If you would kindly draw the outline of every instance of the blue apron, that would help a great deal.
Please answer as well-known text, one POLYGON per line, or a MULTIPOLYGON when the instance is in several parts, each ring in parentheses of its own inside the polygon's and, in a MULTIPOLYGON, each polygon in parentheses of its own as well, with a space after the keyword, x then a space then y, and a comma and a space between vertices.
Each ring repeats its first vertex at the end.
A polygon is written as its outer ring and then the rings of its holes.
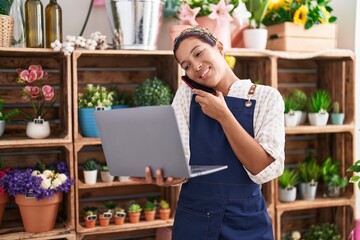
MULTIPOLYGON (((252 181, 232 150, 220 124, 215 120, 204 114, 193 96, 190 108, 190 146, 191 152, 190 165, 228 165, 227 169, 214 173, 189 179, 190 180, 182 185, 176 212, 172 236, 172 240, 273 240, 273 235, 271 222, 267 212, 266 205, 260 189, 260 186, 252 181)), ((225 100, 230 110, 241 125, 254 138, 253 120, 255 101, 251 100, 251 107, 244 106, 249 100, 225 96, 225 100)))

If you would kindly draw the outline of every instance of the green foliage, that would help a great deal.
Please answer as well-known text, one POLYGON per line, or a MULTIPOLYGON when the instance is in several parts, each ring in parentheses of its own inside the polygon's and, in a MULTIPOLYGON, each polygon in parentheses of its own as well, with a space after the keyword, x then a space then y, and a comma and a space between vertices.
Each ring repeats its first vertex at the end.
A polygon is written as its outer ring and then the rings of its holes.
POLYGON ((9 15, 12 4, 14 0, 1 0, 0 3, 0 14, 3 15, 9 15))
POLYGON ((134 95, 134 104, 137 106, 145 106, 162 105, 166 105, 171 104, 173 98, 173 94, 168 84, 161 80, 157 78, 153 78, 155 79, 148 79, 146 80, 136 88, 134 95))
POLYGON ((84 164, 84 170, 86 171, 90 171, 97 170, 98 168, 98 161, 94 158, 89 158, 89 160, 88 158, 84 164))
POLYGON ((305 92, 302 91, 298 89, 293 89, 295 90, 291 91, 290 96, 295 102, 298 108, 298 109, 295 110, 304 110, 306 106, 307 101, 307 97, 305 93, 305 92))
POLYGON ((107 209, 112 210, 110 209, 115 209, 117 205, 116 203, 112 201, 107 201, 109 202, 105 202, 104 205, 107 209))
POLYGON ((170 207, 168 202, 165 200, 161 200, 159 205, 161 209, 168 209, 170 207))
POLYGON ((97 207, 87 206, 83 208, 83 212, 84 211, 86 216, 96 215, 97 213, 97 209, 98 209, 97 207))
POLYGON ((289 96, 287 96, 283 97, 283 99, 285 108, 284 113, 289 113, 300 109, 300 107, 293 97, 289 96))
POLYGON ((290 170, 292 169, 285 168, 283 173, 282 175, 278 177, 278 182, 281 188, 285 189, 294 187, 299 181, 300 179, 299 172, 295 169, 290 170))
POLYGON ((125 213, 124 209, 120 207, 115 207, 114 211, 115 213, 122 212, 120 213, 125 213))
POLYGON ((146 211, 151 211, 156 209, 154 208, 156 208, 154 203, 150 201, 147 201, 143 208, 145 212, 146 211))
POLYGON ((320 167, 317 163, 316 160, 311 158, 299 164, 298 168, 301 180, 306 183, 315 182, 318 180, 321 174, 320 167))
MULTIPOLYGON (((180 0, 180 5, 188 4, 192 9, 199 7, 200 7, 200 10, 196 17, 206 16, 210 15, 212 11, 210 7, 210 4, 218 5, 219 0, 180 0)), ((224 1, 228 4, 230 4, 234 5, 234 8, 228 13, 231 15, 233 11, 239 4, 239 0, 231 0, 229 1, 224 1)))
POLYGON ((113 105, 113 96, 114 92, 111 92, 106 89, 106 87, 102 86, 99 85, 95 86, 92 84, 87 84, 86 88, 84 93, 79 93, 78 98, 78 108, 86 108, 105 107, 109 107, 113 105))
POLYGON ((109 169, 107 165, 108 164, 102 164, 100 170, 105 172, 109 171, 109 169))
POLYGON ((254 28, 260 28, 262 23, 265 16, 266 11, 268 7, 270 0, 241 0, 245 3, 247 10, 251 13, 251 17, 249 19, 249 25, 254 28))
POLYGON ((113 105, 132 105, 132 101, 131 97, 127 92, 119 91, 113 91, 113 105))
POLYGON ((331 97, 329 93, 325 90, 317 90, 316 92, 309 97, 309 100, 307 104, 307 108, 308 112, 313 113, 317 113, 321 111, 329 111, 331 106, 331 97))
POLYGON ((5 170, 6 166, 6 164, 4 160, 2 159, 0 159, 0 171, 1 171, 5 170))
POLYGON ((334 101, 333 105, 332 110, 333 113, 338 114, 340 113, 340 105, 338 101, 334 101))
MULTIPOLYGON (((347 169, 347 171, 352 172, 354 172, 359 173, 360 171, 360 160, 357 160, 351 167, 347 169)), ((360 188, 360 177, 359 175, 355 175, 350 178, 350 183, 354 183, 356 184, 357 182, 359 190, 360 188)))
POLYGON ((343 178, 340 177, 340 167, 339 169, 340 163, 341 162, 333 160, 331 157, 328 157, 323 163, 321 166, 321 175, 324 182, 329 184, 329 186, 342 188, 348 185, 348 180, 346 176, 343 178))
POLYGON ((324 224, 315 225, 311 226, 308 232, 305 233, 304 240, 318 240, 322 239, 327 240, 339 240, 341 239, 341 235, 339 233, 338 229, 336 225, 331 223, 322 223, 324 224))
POLYGON ((141 212, 142 210, 141 206, 140 205, 136 203, 132 203, 132 205, 131 203, 128 209, 128 212, 132 213, 131 212, 137 213, 135 212, 141 212))
POLYGON ((4 114, 3 112, 4 104, 4 100, 2 99, 0 99, 0 120, 4 120, 7 123, 12 119, 20 114, 20 113, 19 109, 16 108, 11 110, 4 114))

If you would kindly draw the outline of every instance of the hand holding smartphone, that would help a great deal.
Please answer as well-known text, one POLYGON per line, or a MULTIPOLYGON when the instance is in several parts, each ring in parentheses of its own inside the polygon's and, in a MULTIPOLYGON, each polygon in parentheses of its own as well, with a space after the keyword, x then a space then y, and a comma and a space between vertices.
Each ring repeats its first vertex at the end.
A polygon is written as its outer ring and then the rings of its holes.
POLYGON ((184 82, 192 89, 199 89, 215 95, 216 93, 216 91, 215 90, 211 88, 200 84, 189 78, 189 77, 185 75, 181 77, 184 82))

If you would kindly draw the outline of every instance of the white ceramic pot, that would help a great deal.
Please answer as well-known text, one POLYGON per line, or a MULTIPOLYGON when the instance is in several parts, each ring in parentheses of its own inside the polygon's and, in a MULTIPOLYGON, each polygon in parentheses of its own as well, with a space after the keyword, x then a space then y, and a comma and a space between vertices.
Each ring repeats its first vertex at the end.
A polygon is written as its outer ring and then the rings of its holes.
POLYGON ((266 47, 268 33, 267 29, 245 29, 243 35, 245 48, 259 49, 264 50, 266 47))
POLYGON ((28 122, 27 125, 26 130, 26 134, 29 138, 36 139, 42 139, 48 137, 50 134, 50 126, 48 121, 44 121, 43 119, 34 119, 34 121, 32 122, 28 122))
POLYGON ((84 179, 86 184, 96 184, 97 180, 97 176, 98 170, 86 171, 84 169, 83 174, 84 172, 84 179))
POLYGON ((129 181, 129 176, 119 176, 118 178, 120 182, 125 182, 129 181))
POLYGON ((5 128, 5 121, 4 120, 0 120, 0 136, 2 136, 4 132, 5 128))
POLYGON ((292 202, 296 200, 296 187, 288 188, 284 189, 280 187, 279 190, 279 200, 282 202, 292 202))
POLYGON ((100 175, 103 182, 113 182, 114 180, 114 176, 110 175, 109 171, 100 171, 100 175))
POLYGON ((318 183, 317 182, 311 183, 306 183, 302 182, 304 183, 300 183, 300 193, 301 199, 306 200, 314 200, 316 196, 317 186, 318 183))
POLYGON ((305 111, 300 111, 301 113, 301 115, 298 125, 304 125, 306 123, 307 117, 307 112, 305 111))
POLYGON ((308 117, 309 119, 310 125, 317 126, 326 126, 328 121, 329 115, 329 113, 325 111, 324 112, 314 113, 308 113, 308 117))
POLYGON ((288 113, 285 113, 285 126, 288 127, 293 127, 297 126, 300 120, 301 116, 301 112, 299 111, 292 111, 288 113))

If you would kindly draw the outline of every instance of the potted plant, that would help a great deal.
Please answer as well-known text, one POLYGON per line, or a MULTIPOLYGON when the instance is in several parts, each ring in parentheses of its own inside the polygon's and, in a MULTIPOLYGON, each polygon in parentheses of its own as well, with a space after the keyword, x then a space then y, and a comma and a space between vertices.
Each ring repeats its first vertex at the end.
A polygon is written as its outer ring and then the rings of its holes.
POLYGON ((80 131, 84 137, 99 137, 99 134, 96 125, 94 114, 95 111, 104 110, 110 110, 113 103, 113 96, 114 92, 108 91, 105 87, 98 85, 94 86, 93 84, 87 84, 84 93, 79 93, 78 98, 78 114, 80 131))
POLYGON ((131 223, 138 223, 140 220, 141 213, 142 209, 141 207, 138 203, 134 202, 130 204, 128 210, 129 215, 129 219, 131 223))
POLYGON ((144 106, 163 105, 167 105, 171 104, 173 98, 173 94, 171 90, 169 85, 165 82, 155 77, 154 79, 147 79, 138 86, 135 91, 134 96, 134 104, 137 106, 144 106))
POLYGON ((86 160, 83 166, 83 170, 84 178, 86 184, 96 184, 97 180, 98 166, 98 161, 94 158, 90 158, 86 160))
POLYGON ((13 0, 1 0, 0 3, 0 23, 1 21, 0 28, 0 37, 3 41, 0 41, 0 47, 11 47, 14 25, 14 18, 11 16, 9 16, 10 10, 13 3, 13 0))
POLYGON ((169 204, 166 200, 161 200, 159 206, 160 219, 163 220, 168 220, 170 217, 171 210, 169 204))
POLYGON ((114 221, 116 225, 120 225, 124 223, 125 221, 126 214, 124 209, 120 207, 116 207, 114 210, 114 221))
POLYGON ((242 0, 245 4, 247 9, 251 14, 249 21, 249 28, 244 30, 243 36, 244 38, 244 44, 246 48, 264 49, 266 48, 267 38, 268 32, 266 28, 261 28, 264 17, 269 4, 270 0, 242 0))
POLYGON ((307 118, 306 103, 307 105, 307 96, 304 91, 297 89, 293 89, 295 90, 291 91, 290 95, 294 100, 295 101, 297 106, 297 110, 301 112, 301 116, 298 125, 301 125, 305 123, 307 118))
POLYGON ((130 96, 127 92, 123 91, 115 91, 117 90, 113 91, 113 104, 111 108, 111 109, 128 108, 132 103, 131 97, 130 96))
POLYGON ((84 219, 86 228, 94 228, 96 224, 97 216, 97 207, 93 207, 89 206, 91 207, 86 207, 82 210, 84 210, 84 219))
POLYGON ((111 211, 105 206, 100 206, 98 209, 98 215, 100 226, 109 226, 110 222, 111 219, 113 215, 111 211))
POLYGON ((340 112, 340 105, 338 101, 334 101, 332 109, 331 118, 332 123, 336 125, 342 125, 344 121, 345 114, 342 112, 340 112))
POLYGON ((4 132, 6 123, 8 123, 10 119, 11 119, 17 116, 20 112, 18 109, 14 109, 5 113, 3 112, 4 104, 4 100, 0 98, 0 136, 2 136, 4 132))
POLYGON ((327 123, 329 117, 329 113, 328 112, 331 106, 331 97, 329 93, 325 90, 317 90, 315 93, 310 96, 307 105, 308 115, 310 124, 316 126, 325 126, 327 123))
POLYGON ((5 161, 2 159, 0 159, 0 225, 1 225, 4 212, 5 206, 9 200, 9 196, 6 190, 3 186, 3 179, 9 171, 10 169, 5 167, 5 161))
POLYGON ((296 184, 299 182, 300 178, 297 169, 293 169, 285 168, 283 173, 282 175, 278 177, 278 182, 280 187, 279 192, 279 200, 283 202, 290 202, 295 201, 296 197, 296 184))
POLYGON ((320 167, 317 163, 315 159, 308 157, 305 161, 299 164, 298 168, 300 176, 300 194, 302 199, 307 200, 314 200, 316 196, 317 187, 319 178, 321 173, 320 171, 320 167))
POLYGON ((337 226, 335 224, 331 223, 321 223, 323 224, 313 225, 310 228, 304 235, 304 240, 318 240, 322 239, 335 240, 340 240, 342 239, 337 226))
MULTIPOLYGON (((351 167, 346 170, 350 172, 360 173, 360 160, 357 160, 351 167)), ((355 175, 351 177, 349 182, 352 183, 353 183, 357 184, 359 189, 360 189, 360 177, 359 175, 355 175)))
POLYGON ((102 165, 101 165, 100 169, 100 173, 102 181, 105 182, 113 182, 114 178, 114 176, 113 176, 109 173, 109 169, 106 163, 102 165))
POLYGON ((294 127, 298 125, 300 121, 301 116, 301 112, 298 104, 295 100, 293 96, 285 96, 283 97, 284 103, 284 110, 285 126, 288 127, 294 127))
POLYGON ((154 221, 155 219, 156 208, 154 203, 151 201, 147 201, 145 205, 143 207, 145 218, 146 221, 154 221))
POLYGON ((70 191, 71 186, 74 184, 74 180, 70 178, 70 173, 65 162, 56 161, 46 166, 40 161, 34 169, 30 168, 24 169, 13 169, 8 172, 2 180, 2 184, 11 196, 15 197, 15 202, 19 207, 22 220, 26 232, 36 233, 48 231, 54 228, 55 223, 59 206, 62 200, 64 191, 66 193, 70 191))
POLYGON ((325 194, 323 195, 330 197, 339 197, 341 193, 340 190, 345 187, 346 187, 348 183, 348 179, 345 175, 342 179, 340 175, 340 171, 339 167, 340 163, 341 162, 333 160, 331 157, 328 157, 323 163, 321 166, 321 175, 323 180, 325 184, 325 194))
POLYGON ((26 70, 18 69, 18 84, 26 84, 22 89, 21 96, 22 100, 28 102, 32 108, 34 112, 32 114, 21 110, 20 112, 28 121, 26 129, 26 135, 31 138, 36 139, 40 139, 45 138, 49 136, 51 131, 49 121, 45 121, 45 118, 50 109, 52 108, 55 103, 53 99, 55 95, 54 89, 55 88, 48 84, 47 83, 48 72, 44 71, 41 65, 30 65, 26 70), (46 110, 43 109, 47 106, 46 110))

